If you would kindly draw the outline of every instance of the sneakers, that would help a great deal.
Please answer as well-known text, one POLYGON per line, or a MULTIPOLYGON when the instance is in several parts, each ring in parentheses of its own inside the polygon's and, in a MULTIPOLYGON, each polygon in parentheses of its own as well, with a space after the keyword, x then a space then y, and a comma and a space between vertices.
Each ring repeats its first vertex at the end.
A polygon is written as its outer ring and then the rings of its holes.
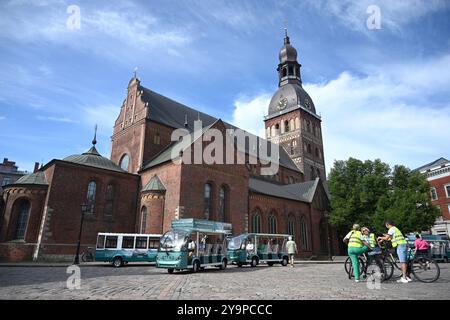
POLYGON ((356 283, 359 283, 360 280, 355 280, 356 283))
POLYGON ((405 284, 409 282, 406 278, 401 277, 398 281, 397 279, 397 283, 405 283, 405 284))
POLYGON ((410 277, 406 277, 406 279, 408 282, 412 282, 413 281, 410 277))

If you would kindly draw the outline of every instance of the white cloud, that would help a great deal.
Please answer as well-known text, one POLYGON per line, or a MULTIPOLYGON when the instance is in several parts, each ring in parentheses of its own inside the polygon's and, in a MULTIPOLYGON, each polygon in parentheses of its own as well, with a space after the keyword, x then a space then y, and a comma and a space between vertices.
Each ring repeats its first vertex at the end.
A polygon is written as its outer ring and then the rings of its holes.
MULTIPOLYGON (((304 85, 305 90, 309 93, 322 117, 322 124, 326 165, 328 172, 335 159, 342 160, 351 157, 362 159, 372 159, 379 158, 391 164, 404 164, 412 168, 450 154, 450 147, 445 137, 450 121, 450 103, 447 95, 445 104, 435 101, 433 97, 444 92, 450 72, 449 54, 429 61, 408 62, 389 66, 380 66, 369 74, 358 76, 348 72, 343 72, 335 79, 324 83, 304 85), (420 70, 419 74, 413 70, 420 70)), ((249 99, 238 99, 235 103, 232 123, 244 129, 264 136, 264 125, 261 117, 266 114, 271 95, 264 94, 249 99)))
POLYGON ((72 119, 66 117, 62 117, 46 116, 38 116, 36 117, 38 120, 45 121, 62 122, 67 123, 76 123, 79 122, 72 119))
POLYGON ((367 13, 367 8, 371 5, 376 5, 380 8, 381 16, 381 29, 387 28, 392 31, 401 32, 401 27, 427 14, 441 10, 449 6, 448 1, 444 0, 376 0, 357 0, 359 1, 349 0, 330 1, 324 0, 308 0, 308 4, 322 13, 326 13, 335 20, 339 21, 348 28, 358 31, 368 33, 372 30, 367 29, 366 22, 370 14, 367 13))
POLYGON ((0 120, 5 120, 7 118, 4 116, 0 116, 0 120))
POLYGON ((94 128, 94 125, 98 125, 98 129, 99 133, 105 136, 110 136, 116 120, 119 114, 120 110, 120 106, 112 105, 98 105, 100 106, 81 107, 84 113, 83 117, 84 123, 88 124, 94 128))
POLYGON ((66 23, 71 14, 65 12, 69 4, 58 2, 51 6, 45 1, 37 1, 32 3, 20 2, 7 4, 7 9, 0 13, 0 38, 5 38, 27 43, 44 42, 64 45, 84 51, 97 53, 106 56, 113 57, 125 52, 129 55, 131 50, 137 51, 148 52, 156 48, 162 48, 183 47, 191 42, 194 34, 184 26, 175 25, 166 25, 165 21, 154 16, 144 8, 131 2, 114 2, 100 9, 88 4, 80 5, 80 29, 69 29, 66 23))
POLYGON ((269 103, 270 103, 271 95, 266 93, 264 93, 252 98, 246 97, 242 97, 238 99, 234 102, 234 109, 232 117, 233 118, 229 121, 236 126, 249 132, 264 138, 265 134, 263 121, 263 117, 267 114, 269 103))

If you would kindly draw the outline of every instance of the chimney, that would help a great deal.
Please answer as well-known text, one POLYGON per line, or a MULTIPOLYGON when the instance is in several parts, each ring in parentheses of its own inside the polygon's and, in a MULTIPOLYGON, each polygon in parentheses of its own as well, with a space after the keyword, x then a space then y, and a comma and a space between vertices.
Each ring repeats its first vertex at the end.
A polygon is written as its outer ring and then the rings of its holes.
POLYGON ((35 162, 34 167, 33 173, 37 172, 39 169, 39 162, 35 162))

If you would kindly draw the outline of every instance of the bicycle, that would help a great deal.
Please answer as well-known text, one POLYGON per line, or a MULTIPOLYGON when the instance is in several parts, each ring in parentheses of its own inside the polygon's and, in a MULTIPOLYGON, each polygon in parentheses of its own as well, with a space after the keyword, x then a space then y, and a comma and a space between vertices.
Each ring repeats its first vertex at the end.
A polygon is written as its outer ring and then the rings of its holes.
POLYGON ((93 262, 95 260, 95 256, 93 252, 93 248, 92 247, 88 247, 82 254, 81 256, 81 260, 84 262, 93 262))
MULTIPOLYGON (((407 273, 410 274, 412 273, 417 280, 421 282, 427 283, 431 283, 437 281, 440 276, 440 268, 437 262, 433 259, 424 255, 417 255, 415 254, 412 258, 407 260, 407 273)), ((411 254, 412 248, 408 248, 408 258, 411 254)))
MULTIPOLYGON (((386 280, 386 272, 383 260, 380 254, 370 255, 365 253, 360 257, 358 257, 359 269, 363 278, 367 278, 371 280, 378 280, 382 282, 386 280)), ((349 256, 344 263, 344 267, 348 275, 349 279, 351 279, 354 277, 353 272, 353 265, 349 256)))

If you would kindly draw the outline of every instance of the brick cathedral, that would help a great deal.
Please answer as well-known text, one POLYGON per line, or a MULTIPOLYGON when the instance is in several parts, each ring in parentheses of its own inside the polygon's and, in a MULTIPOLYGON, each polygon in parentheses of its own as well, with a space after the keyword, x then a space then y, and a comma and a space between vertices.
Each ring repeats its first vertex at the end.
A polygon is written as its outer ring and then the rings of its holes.
MULTIPOLYGON (((271 100, 265 120, 266 142, 277 145, 279 152, 277 173, 269 176, 260 174, 263 165, 260 159, 242 164, 189 164, 181 161, 182 155, 174 158, 173 153, 179 142, 170 138, 175 129, 183 128, 188 136, 194 133, 194 121, 202 120, 202 136, 214 128, 226 134, 226 129, 237 128, 212 116, 193 109, 144 87, 135 74, 128 84, 128 89, 113 129, 110 160, 98 153, 95 138, 86 152, 52 160, 34 172, 4 187, 0 208, 0 259, 6 261, 35 260, 72 260, 74 255, 81 221, 82 207, 86 207, 81 242, 83 247, 95 246, 97 232, 162 233, 168 230, 173 219, 193 217, 228 222, 232 224, 234 234, 245 232, 291 233, 299 248, 299 256, 304 258, 337 253, 336 233, 328 226, 329 195, 324 183, 325 173, 321 121, 311 98, 303 88, 297 54, 286 33, 279 56, 278 73, 279 87, 271 100)), ((237 151, 248 158, 249 148, 237 151)))

